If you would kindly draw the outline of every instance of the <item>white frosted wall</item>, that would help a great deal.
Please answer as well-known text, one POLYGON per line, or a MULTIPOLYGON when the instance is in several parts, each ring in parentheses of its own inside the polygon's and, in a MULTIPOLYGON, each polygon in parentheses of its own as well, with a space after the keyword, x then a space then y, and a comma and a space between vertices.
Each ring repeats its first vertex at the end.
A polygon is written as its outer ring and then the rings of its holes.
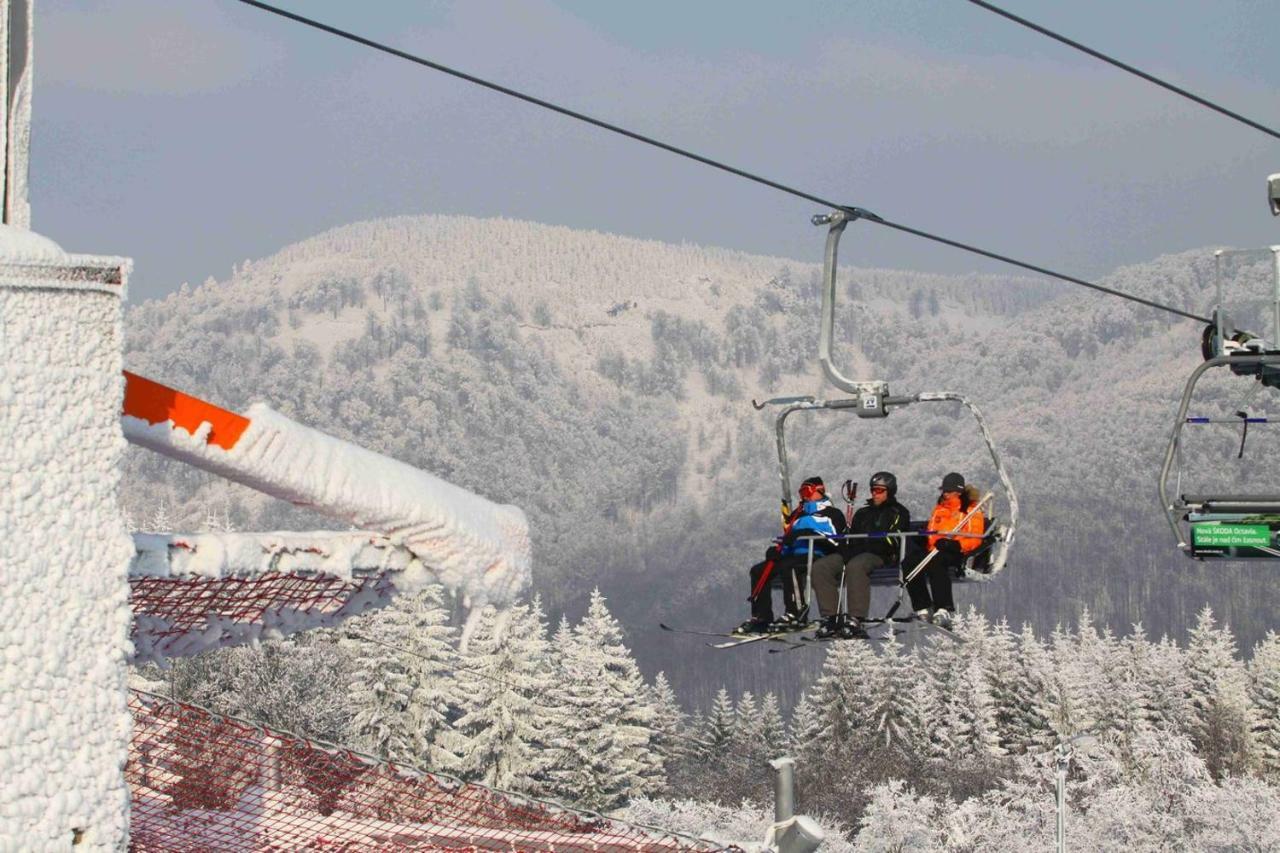
POLYGON ((117 507, 119 467, 125 444, 118 422, 123 390, 121 355, 122 261, 114 260, 116 283, 112 283, 111 259, 57 258, 52 245, 23 238, 0 226, 0 580, 0 850, 121 849, 127 842, 128 793, 123 776, 130 726, 124 691, 129 622, 127 572, 133 549, 117 507), (21 266, 26 261, 63 261, 61 270, 21 266))

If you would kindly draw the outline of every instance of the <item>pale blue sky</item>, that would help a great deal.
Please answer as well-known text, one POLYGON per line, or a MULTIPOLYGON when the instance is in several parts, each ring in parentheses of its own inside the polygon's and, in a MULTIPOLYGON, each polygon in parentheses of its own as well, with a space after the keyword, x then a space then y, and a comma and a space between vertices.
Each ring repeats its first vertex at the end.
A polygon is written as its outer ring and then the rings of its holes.
MULTIPOLYGON (((524 2, 311 2, 282 5, 813 192, 871 209, 896 220, 1082 275, 1097 276, 1121 264, 1208 244, 1255 246, 1280 241, 1280 224, 1265 211, 1264 178, 1280 169, 1280 143, 957 0, 816 0, 812 2, 535 0, 524 2)), ((812 260, 820 258, 822 233, 806 223, 814 206, 226 0, 46 0, 37 4, 37 64, 32 185, 35 228, 73 251, 127 254, 135 258, 134 300, 195 283, 331 226, 377 216, 424 213, 502 216, 812 260)), ((1280 3, 1007 0, 1006 7, 1222 102, 1267 124, 1280 125, 1280 3)), ((851 263, 954 272, 997 269, 994 264, 879 229, 858 228, 845 240, 842 256, 851 263)))

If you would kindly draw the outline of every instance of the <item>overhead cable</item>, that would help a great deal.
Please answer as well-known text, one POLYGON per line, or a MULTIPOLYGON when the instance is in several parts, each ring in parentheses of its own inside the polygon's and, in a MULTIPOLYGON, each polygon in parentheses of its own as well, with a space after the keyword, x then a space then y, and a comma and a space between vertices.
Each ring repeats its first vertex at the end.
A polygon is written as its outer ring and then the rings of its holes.
POLYGON ((931 241, 1114 296, 1200 322, 1209 323, 1210 319, 1043 267, 884 219, 862 208, 838 203, 622 127, 419 56, 257 0, 236 0, 244 4, 396 57, 466 81, 683 157, 828 208, 843 210, 858 218, 931 241))
POLYGON ((1080 51, 1212 110, 1280 140, 1280 132, 1157 77, 1062 35, 983 0, 967 0, 971 3, 1080 51))

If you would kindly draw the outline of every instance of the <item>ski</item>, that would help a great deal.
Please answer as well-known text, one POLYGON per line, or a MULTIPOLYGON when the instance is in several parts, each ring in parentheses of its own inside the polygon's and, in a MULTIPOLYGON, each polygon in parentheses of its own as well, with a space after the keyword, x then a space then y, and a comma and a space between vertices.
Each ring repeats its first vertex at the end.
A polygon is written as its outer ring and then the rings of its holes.
POLYGON ((730 632, 722 632, 677 628, 663 623, 659 623, 660 628, 670 632, 698 636, 727 638, 730 642, 716 643, 706 643, 710 647, 719 649, 730 648, 747 643, 769 640, 791 643, 787 638, 794 634, 813 629, 817 624, 809 622, 784 631, 779 631, 756 634, 738 634, 730 632))
POLYGON ((924 620, 913 617, 902 621, 906 624, 915 624, 925 628, 931 629, 947 637, 958 644, 964 644, 965 640, 962 638, 951 629, 935 623, 929 620, 924 620))
POLYGON ((688 629, 678 628, 670 626, 664 623, 659 623, 660 628, 669 632, 701 636, 730 637, 742 636, 733 634, 730 632, 718 632, 688 629))
MULTIPOLYGON (((869 642, 878 655, 881 654, 881 644, 890 636, 881 634, 869 634, 865 637, 849 637, 851 638, 805 636, 799 637, 800 643, 789 643, 783 648, 769 648, 769 654, 777 654, 792 651, 798 648, 807 648, 837 642, 869 642)), ((894 636, 908 632, 901 629, 894 629, 892 633, 894 636)))
POLYGON ((716 643, 706 643, 709 647, 717 649, 725 649, 762 641, 771 641, 794 645, 793 635, 816 628, 816 623, 807 623, 785 631, 745 635, 729 635, 734 638, 726 642, 716 643))

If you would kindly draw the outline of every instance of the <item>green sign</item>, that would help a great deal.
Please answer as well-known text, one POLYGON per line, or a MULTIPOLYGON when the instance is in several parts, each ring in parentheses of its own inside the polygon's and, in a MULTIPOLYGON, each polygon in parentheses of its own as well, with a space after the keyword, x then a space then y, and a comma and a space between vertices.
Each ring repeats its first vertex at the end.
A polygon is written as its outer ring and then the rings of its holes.
POLYGON ((1193 545, 1198 547, 1271 547, 1271 529, 1266 525, 1205 523, 1192 525, 1192 535, 1193 545))

